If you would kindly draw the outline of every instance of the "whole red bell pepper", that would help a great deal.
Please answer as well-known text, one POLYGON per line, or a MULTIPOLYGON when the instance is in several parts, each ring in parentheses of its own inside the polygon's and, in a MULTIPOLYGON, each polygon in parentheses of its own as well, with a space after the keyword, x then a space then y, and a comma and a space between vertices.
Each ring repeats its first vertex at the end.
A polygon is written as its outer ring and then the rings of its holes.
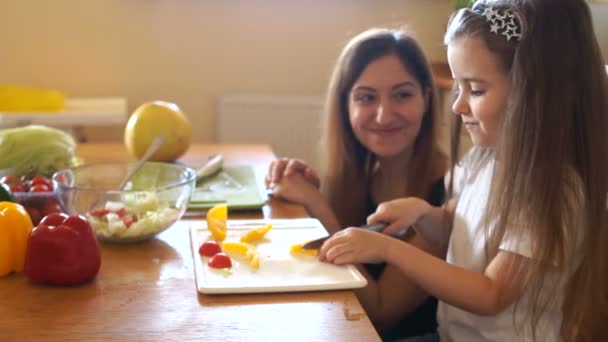
POLYGON ((38 226, 33 229, 28 240, 24 271, 25 275, 33 281, 38 282, 59 285, 71 285, 85 282, 95 277, 99 270, 101 264, 100 249, 94 233, 89 223, 84 217, 75 215, 71 216, 61 213, 53 213, 42 219, 38 226))

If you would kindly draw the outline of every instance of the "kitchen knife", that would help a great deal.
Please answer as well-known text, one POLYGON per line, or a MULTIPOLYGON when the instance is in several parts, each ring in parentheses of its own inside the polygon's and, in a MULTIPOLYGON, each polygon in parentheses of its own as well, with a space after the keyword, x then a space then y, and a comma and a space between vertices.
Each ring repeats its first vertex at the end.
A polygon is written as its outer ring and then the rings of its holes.
MULTIPOLYGON (((315 240, 313 240, 308 242, 303 245, 302 244, 302 249, 316 249, 320 248, 324 241, 328 239, 332 236, 333 236, 333 233, 329 235, 315 240)), ((381 223, 367 224, 357 228, 359 228, 375 232, 382 232, 387 225, 387 223, 379 222, 381 223)))
POLYGON ((223 156, 220 154, 213 154, 198 168, 196 172, 197 178, 197 182, 207 178, 216 174, 222 169, 223 165, 223 156))

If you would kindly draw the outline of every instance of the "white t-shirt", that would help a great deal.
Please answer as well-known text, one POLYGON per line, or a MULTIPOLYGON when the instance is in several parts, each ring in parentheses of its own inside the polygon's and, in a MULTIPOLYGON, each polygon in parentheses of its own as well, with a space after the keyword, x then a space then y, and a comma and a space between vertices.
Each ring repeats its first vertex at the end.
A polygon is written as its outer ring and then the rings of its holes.
MULTIPOLYGON (((454 216, 454 221, 447 254, 447 262, 468 269, 483 273, 490 261, 486 257, 484 247, 485 241, 484 214, 486 209, 494 164, 493 160, 487 160, 475 174, 469 174, 470 170, 465 167, 456 167, 454 177, 454 190, 458 197, 458 201, 454 216)), ((442 341, 464 341, 468 342, 483 341, 533 341, 528 322, 514 326, 513 312, 516 308, 518 322, 526 318, 527 301, 525 293, 519 304, 511 306, 495 316, 483 316, 471 313, 442 302, 439 303, 438 311, 439 334, 442 341)), ((559 333, 561 322, 561 299, 556 299, 551 307, 543 314, 537 327, 536 339, 540 341, 561 341, 559 333)), ((523 238, 516 241, 510 239, 501 243, 499 249, 530 257, 530 243, 523 238)))

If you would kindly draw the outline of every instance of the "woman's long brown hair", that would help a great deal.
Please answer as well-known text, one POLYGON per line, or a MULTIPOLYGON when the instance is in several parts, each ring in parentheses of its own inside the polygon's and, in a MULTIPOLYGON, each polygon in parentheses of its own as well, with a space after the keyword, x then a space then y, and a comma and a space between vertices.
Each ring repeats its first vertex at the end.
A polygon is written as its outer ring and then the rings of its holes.
POLYGON ((340 55, 332 73, 326 99, 321 146, 322 182, 322 190, 329 200, 341 226, 354 226, 364 224, 366 217, 366 206, 371 184, 371 176, 376 160, 372 153, 356 139, 349 120, 348 105, 348 98, 354 84, 366 67, 375 60, 386 55, 395 55, 420 84, 423 91, 428 91, 430 102, 423 116, 421 127, 414 144, 411 167, 406 174, 407 182, 408 196, 428 197, 431 185, 444 174, 447 162, 438 148, 435 140, 436 104, 436 93, 430 67, 422 51, 416 41, 404 30, 383 29, 378 28, 368 30, 351 39, 340 55))
POLYGON ((445 39, 447 44, 463 36, 480 38, 499 59, 510 76, 513 85, 504 115, 503 127, 495 151, 496 160, 486 222, 495 222, 486 251, 490 257, 497 253, 500 242, 507 236, 529 237, 532 243, 531 262, 522 267, 513 266, 509 271, 525 280, 525 288, 529 291, 532 332, 536 326, 543 312, 555 298, 563 298, 561 335, 567 341, 596 341, 606 337, 608 317, 608 212, 607 208, 608 174, 608 79, 604 70, 604 63, 593 29, 589 9, 584 0, 496 0, 476 2, 474 8, 485 2, 494 7, 513 9, 518 13, 523 25, 523 38, 518 42, 507 42, 504 36, 490 32, 488 24, 482 16, 465 8, 452 17, 445 39), (562 282, 553 282, 551 276, 557 274, 561 275, 562 282))

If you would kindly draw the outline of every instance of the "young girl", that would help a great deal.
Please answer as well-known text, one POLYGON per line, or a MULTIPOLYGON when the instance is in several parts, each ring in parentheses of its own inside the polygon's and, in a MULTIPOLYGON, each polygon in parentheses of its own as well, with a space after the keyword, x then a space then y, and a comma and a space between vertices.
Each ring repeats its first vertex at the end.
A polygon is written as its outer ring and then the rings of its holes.
MULTIPOLYGON (((335 231, 344 227, 364 224, 368 215, 374 212, 378 203, 405 196, 418 196, 438 206, 444 199, 443 177, 448 167, 447 159, 439 150, 434 138, 434 123, 436 119, 435 94, 430 68, 422 51, 414 39, 406 31, 389 29, 369 29, 351 39, 339 57, 331 77, 324 116, 324 149, 321 154, 325 166, 321 173, 322 178, 321 187, 314 171, 300 161, 284 159, 275 161, 270 167, 268 181, 274 196, 303 205, 311 216, 318 218, 328 230, 335 231)), ((394 266, 376 265, 358 266, 368 280, 368 286, 355 292, 375 326, 385 339, 413 335, 436 330, 436 307, 434 299, 425 301, 427 295, 409 282, 394 266), (402 291, 391 291, 397 287, 402 291), (416 309, 423 302, 427 303, 416 309)), ((411 241, 415 246, 426 248, 418 241, 411 241)))
POLYGON ((411 281, 439 299, 438 319, 440 339, 448 341, 592 341, 605 340, 608 305, 608 213, 607 209, 608 173, 608 81, 593 30, 588 5, 582 0, 496 0, 476 2, 471 10, 463 8, 452 17, 445 37, 449 63, 458 89, 453 109, 477 146, 451 171, 454 197, 442 208, 432 207, 421 199, 405 198, 381 204, 368 222, 390 222, 386 234, 414 224, 417 232, 428 241, 446 249, 446 260, 432 256, 404 242, 381 234, 350 228, 337 233, 322 246, 319 257, 335 264, 385 261, 397 267, 411 281))

